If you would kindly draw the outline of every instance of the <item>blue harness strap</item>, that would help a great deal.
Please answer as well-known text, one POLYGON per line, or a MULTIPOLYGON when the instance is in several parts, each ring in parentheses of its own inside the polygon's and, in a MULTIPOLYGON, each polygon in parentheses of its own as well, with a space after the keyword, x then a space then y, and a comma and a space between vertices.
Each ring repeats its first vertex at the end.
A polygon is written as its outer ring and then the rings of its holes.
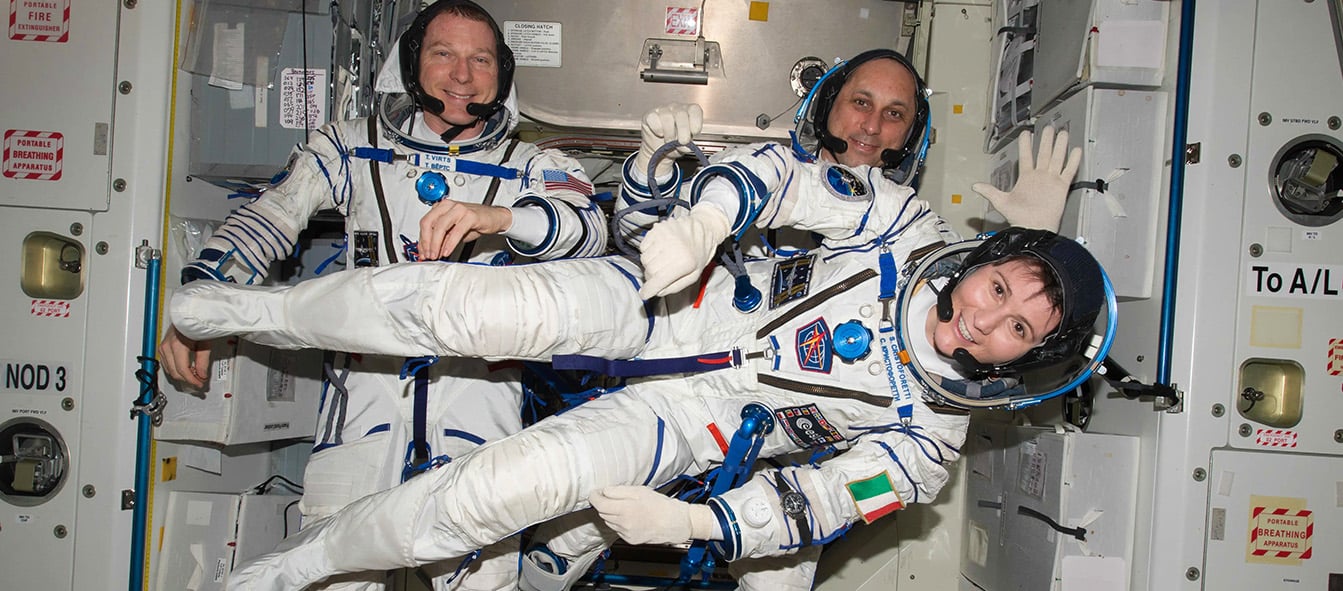
MULTIPOLYGON (((751 402, 741 410, 742 423, 734 433, 719 471, 713 476, 710 491, 710 496, 718 496, 741 485, 749 478, 751 470, 757 459, 767 434, 774 428, 774 417, 772 412, 762 404, 751 402)), ((714 558, 708 553, 709 542, 704 540, 694 540, 682 561, 677 583, 687 583, 698 573, 709 574, 714 567, 714 558)))
POLYGON ((552 358, 553 368, 564 370, 581 370, 595 372, 614 377, 636 377, 682 373, 698 373, 741 366, 742 356, 739 348, 728 351, 676 358, 625 360, 616 360, 584 355, 558 355, 552 358))
POLYGON ((515 168, 468 160, 453 156, 427 153, 412 153, 408 155, 397 155, 394 150, 371 147, 355 147, 351 152, 354 157, 390 164, 397 160, 403 160, 415 167, 433 170, 451 172, 513 180, 519 178, 521 171, 515 168))

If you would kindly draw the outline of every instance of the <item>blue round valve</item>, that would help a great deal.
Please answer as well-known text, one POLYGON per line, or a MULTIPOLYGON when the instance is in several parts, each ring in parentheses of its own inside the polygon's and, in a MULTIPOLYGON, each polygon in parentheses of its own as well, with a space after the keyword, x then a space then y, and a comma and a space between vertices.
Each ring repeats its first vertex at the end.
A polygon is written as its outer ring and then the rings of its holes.
POLYGON ((734 291, 733 304, 740 312, 747 313, 752 312, 757 309, 762 301, 762 295, 759 289, 752 286, 747 275, 744 274, 737 277, 734 291))
POLYGON ((442 200, 448 194, 448 188, 445 176, 439 172, 429 171, 422 174, 416 182, 416 189, 420 200, 425 204, 432 205, 442 200))
POLYGON ((851 320, 840 324, 833 329, 832 337, 835 354, 845 363, 852 363, 865 357, 870 353, 873 336, 871 331, 857 320, 851 320))

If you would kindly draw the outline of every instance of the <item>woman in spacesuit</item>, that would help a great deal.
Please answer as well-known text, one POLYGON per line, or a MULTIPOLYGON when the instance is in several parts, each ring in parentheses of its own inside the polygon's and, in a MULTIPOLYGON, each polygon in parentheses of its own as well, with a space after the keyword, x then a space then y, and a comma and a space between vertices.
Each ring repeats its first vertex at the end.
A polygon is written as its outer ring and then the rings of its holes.
MULTIPOLYGON (((1085 249, 1048 231, 1007 231, 981 245, 940 292, 898 325, 891 313, 908 279, 899 270, 948 236, 945 226, 911 190, 882 176, 880 169, 805 162, 787 147, 768 144, 727 151, 697 176, 690 214, 658 223, 641 244, 644 269, 621 258, 577 260, 504 268, 456 264, 412 264, 349 272, 283 289, 193 283, 174 296, 170 312, 177 328, 197 339, 231 334, 280 347, 320 347, 410 356, 441 355, 608 363, 602 368, 614 374, 651 376, 492 444, 386 492, 373 495, 314 525, 234 575, 231 588, 296 589, 336 573, 407 566, 463 555, 535 523, 609 500, 630 499, 628 485, 656 486, 723 462, 722 436, 741 425, 743 408, 752 403, 767 407, 781 426, 764 437, 761 458, 829 446, 848 451, 816 467, 772 470, 692 511, 689 506, 644 514, 640 525, 621 533, 641 541, 720 538, 727 559, 773 555, 832 540, 856 521, 869 521, 909 502, 931 502, 948 479, 947 465, 958 457, 968 417, 938 396, 926 396, 900 360, 923 345, 961 376, 1006 375, 1028 366, 1071 360, 1087 340, 1103 299, 1102 271, 1085 249), (747 262, 746 274, 753 285, 770 286, 760 305, 746 313, 732 300, 738 280, 720 268, 700 275, 714 245, 751 224, 764 228, 792 226, 821 234, 825 241, 816 251, 790 259, 747 262), (1051 277, 1061 288, 1060 306, 1049 302, 1042 277, 1051 277), (1048 274, 1025 272, 1032 259, 1042 261, 1048 274), (650 294, 647 277, 665 278, 650 294), (646 302, 638 294, 667 296, 646 302)), ((626 527, 621 508, 608 506, 612 527, 626 527)))

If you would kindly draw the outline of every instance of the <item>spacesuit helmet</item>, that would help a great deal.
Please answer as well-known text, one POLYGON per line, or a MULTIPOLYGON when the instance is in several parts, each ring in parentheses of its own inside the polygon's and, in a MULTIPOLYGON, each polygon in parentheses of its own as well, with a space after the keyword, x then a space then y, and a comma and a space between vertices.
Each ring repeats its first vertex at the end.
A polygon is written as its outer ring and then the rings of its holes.
POLYGON ((495 147, 516 128, 518 110, 513 76, 515 61, 512 51, 505 43, 501 29, 490 14, 472 0, 439 0, 421 11, 402 34, 380 70, 375 83, 378 115, 389 139, 421 151, 448 153, 467 153, 495 147), (427 28, 434 19, 442 14, 454 14, 488 24, 494 33, 498 68, 498 85, 494 99, 487 103, 470 103, 466 112, 486 124, 478 136, 458 141, 457 136, 476 123, 453 126, 441 135, 438 142, 411 137, 407 121, 416 111, 443 112, 444 103, 426 92, 420 81, 420 56, 427 28))
MULTIPOLYGON (((936 313, 938 322, 950 322, 954 316, 951 295, 961 281, 980 268, 1018 258, 1039 260, 1050 277, 1044 279, 1046 292, 1056 290, 1051 300, 1059 312, 1059 324, 1037 345, 1015 360, 994 364, 982 363, 962 348, 951 353, 951 365, 964 383, 1000 379, 1016 386, 989 397, 980 390, 967 397, 963 384, 954 387, 946 380, 924 380, 923 363, 914 360, 916 377, 945 403, 969 408, 1025 407, 1070 391, 1089 378, 1102 363, 1114 339, 1117 307, 1112 287, 1099 262, 1078 242, 1049 231, 1011 227, 987 237, 946 246, 919 260, 909 272, 913 284, 935 279, 942 285, 936 290, 936 313), (1099 322, 1103 310, 1105 323, 1099 322)), ((902 325, 923 326, 915 317, 904 292, 899 305, 902 325)))
POLYGON ((938 295, 938 319, 943 322, 950 321, 953 314, 951 294, 960 280, 980 267, 1016 256, 1033 257, 1043 262, 1061 291, 1060 323, 1041 343, 1017 359, 998 365, 981 364, 962 350, 958 350, 954 356, 964 375, 1018 375, 1027 370, 1060 362, 1079 352, 1086 343, 1105 300, 1103 272, 1099 263, 1081 244, 1049 231, 1012 227, 996 233, 968 254, 957 271, 938 295))
POLYGON ((881 155, 881 166, 889 177, 901 184, 910 184, 919 171, 926 156, 930 132, 930 106, 928 99, 929 89, 913 65, 902 55, 891 49, 871 49, 832 67, 813 86, 799 108, 795 118, 796 129, 793 134, 794 148, 816 158, 823 147, 837 154, 845 152, 848 148, 847 142, 833 134, 829 128, 829 119, 838 96, 854 71, 863 64, 878 59, 892 59, 909 71, 915 82, 915 114, 904 144, 897 149, 886 148, 881 155))

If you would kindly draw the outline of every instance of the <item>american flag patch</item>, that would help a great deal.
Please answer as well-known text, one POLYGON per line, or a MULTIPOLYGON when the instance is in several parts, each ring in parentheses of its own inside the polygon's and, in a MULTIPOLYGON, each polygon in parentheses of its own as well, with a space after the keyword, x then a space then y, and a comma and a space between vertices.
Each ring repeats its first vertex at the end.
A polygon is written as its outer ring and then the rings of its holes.
POLYGON ((586 196, 590 196, 593 192, 593 188, 591 184, 576 177, 562 170, 552 169, 544 169, 543 174, 544 187, 547 191, 566 190, 574 191, 586 196))

